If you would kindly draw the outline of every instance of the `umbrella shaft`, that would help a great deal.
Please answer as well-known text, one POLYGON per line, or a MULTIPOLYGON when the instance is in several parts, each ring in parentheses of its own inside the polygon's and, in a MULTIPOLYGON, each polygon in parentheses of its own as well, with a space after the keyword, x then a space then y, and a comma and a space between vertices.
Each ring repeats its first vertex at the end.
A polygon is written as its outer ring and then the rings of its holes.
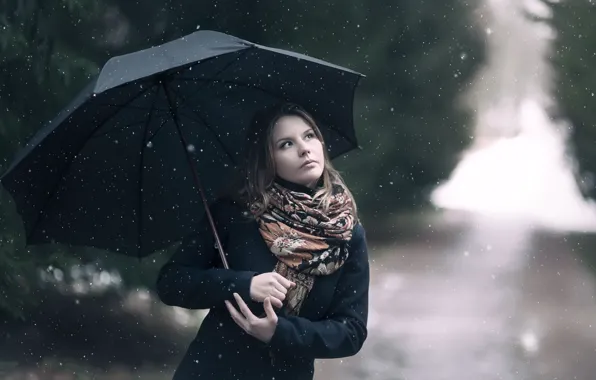
MULTIPOLYGON (((212 215, 210 211, 209 205, 197 172, 195 164, 190 155, 187 149, 185 148, 186 155, 192 172, 195 184, 200 193, 206 214, 213 232, 216 243, 224 268, 229 269, 229 266, 226 258, 223 249, 212 215)), ((179 130, 181 140, 184 139, 179 128, 179 130)), ((186 148, 187 145, 182 141, 186 148)))
POLYGON ((200 194, 208 220, 212 229, 216 243, 224 268, 229 269, 229 266, 214 222, 204 190, 197 172, 195 163, 190 155, 187 142, 183 134, 179 124, 178 115, 175 109, 170 92, 165 83, 163 85, 168 101, 170 112, 175 125, 189 165, 192 173, 194 182, 200 194))

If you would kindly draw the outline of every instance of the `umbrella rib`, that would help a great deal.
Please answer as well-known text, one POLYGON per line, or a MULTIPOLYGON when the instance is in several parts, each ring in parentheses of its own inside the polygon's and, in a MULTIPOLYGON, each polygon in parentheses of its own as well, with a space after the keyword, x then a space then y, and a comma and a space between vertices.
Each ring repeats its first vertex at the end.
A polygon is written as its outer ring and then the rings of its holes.
MULTIPOLYGON (((199 112, 191 108, 187 108, 200 120, 195 120, 188 115, 184 115, 184 114, 180 112, 180 116, 184 116, 193 121, 201 123, 211 132, 230 160, 235 167, 236 163, 234 159, 223 142, 217 134, 200 114, 199 112)), ((182 99, 183 103, 185 102, 185 98, 179 95, 175 90, 168 86, 169 88, 178 98, 182 99)))
MULTIPOLYGON (((215 78, 227 70, 233 65, 238 62, 239 59, 250 52, 253 49, 245 49, 239 53, 239 55, 230 61, 211 76, 211 78, 215 78)), ((198 66, 203 62, 199 61, 188 67, 186 67, 180 70, 177 70, 169 74, 167 78, 168 83, 173 82, 180 79, 176 76, 185 70, 192 70, 192 68, 198 66)), ((185 99, 184 98, 184 102, 190 100, 194 95, 195 94, 185 99)), ((197 94, 203 89, 199 87, 195 93, 197 94)), ((183 102, 180 106, 181 107, 185 105, 183 102)), ((205 83, 209 83, 207 80, 205 83)))
MULTIPOLYGON (((208 84, 216 83, 221 84, 228 84, 235 85, 241 87, 253 89, 260 91, 275 98, 280 98, 280 96, 270 91, 264 89, 260 87, 246 83, 236 81, 228 80, 210 79, 188 78, 182 78, 178 77, 173 79, 173 81, 194 82, 198 82, 208 84)), ((284 97, 283 99, 288 101, 290 100, 284 97)), ((198 89, 196 93, 200 93, 198 89)))
MULTIPOLYGON (((197 82, 206 83, 208 84, 213 83, 228 84, 246 88, 254 89, 276 98, 281 98, 288 102, 290 101, 288 98, 279 96, 279 95, 272 92, 264 89, 260 87, 241 82, 228 80, 206 79, 180 78, 176 78, 172 81, 197 82)), ((356 142, 346 135, 342 130, 337 128, 333 126, 328 125, 329 128, 333 130, 339 134, 351 143, 356 144, 356 142)), ((198 93, 199 91, 195 92, 198 93)))
POLYGON ((168 119, 166 118, 164 118, 160 125, 149 137, 146 142, 150 142, 151 141, 155 138, 157 134, 164 126, 167 123, 168 119))
POLYGON ((149 126, 153 116, 155 103, 159 92, 157 87, 155 87, 154 97, 149 110, 149 114, 144 124, 144 132, 141 140, 141 144, 139 156, 139 165, 138 200, 137 224, 138 228, 137 245, 139 252, 138 256, 140 257, 143 251, 142 231, 144 226, 143 221, 144 221, 143 214, 143 202, 144 166, 145 151, 149 130, 149 126))
MULTIPOLYGON (((223 67, 214 74, 213 77, 217 76, 226 70, 231 66, 237 62, 239 58, 247 54, 251 49, 245 49, 239 56, 229 62, 223 67)), ((172 73, 168 74, 167 78, 167 82, 172 82, 176 79, 176 75, 180 73, 182 70, 177 70, 172 73)), ((166 118, 162 124, 151 136, 148 141, 151 141, 166 123, 167 119, 166 118)), ((192 96, 187 98, 183 98, 178 96, 182 101, 178 108, 182 108, 190 99, 192 96)), ((201 62, 197 62, 189 67, 185 67, 184 70, 192 69, 194 67, 200 65, 201 62)), ((200 92, 200 87, 195 93, 195 94, 200 92)), ((164 85, 164 90, 166 90, 170 87, 168 85, 167 89, 164 85)), ((229 153, 225 152, 231 157, 229 153)), ((230 160, 234 163, 233 159, 230 160)), ((166 81, 164 79, 164 84, 166 81)))
POLYGON ((78 150, 70 159, 60 173, 59 179, 56 182, 44 201, 41 210, 37 215, 37 217, 30 230, 26 234, 28 240, 31 234, 34 232, 43 219, 44 211, 47 207, 50 201, 55 195, 61 182, 64 178, 64 174, 69 170, 74 160, 82 150, 93 135, 93 134, 107 122, 140 96, 150 90, 153 87, 148 87, 133 97, 132 97, 119 108, 117 109, 111 114, 102 120, 89 134, 84 143, 82 143, 78 150))
MULTIPOLYGON (((119 126, 113 126, 113 127, 101 133, 94 134, 94 135, 90 137, 90 139, 94 139, 98 138, 103 137, 116 130, 120 130, 119 126)), ((128 124, 121 127, 135 127, 143 124, 145 122, 143 121, 139 121, 134 123, 128 124)))
POLYGON ((215 132, 196 111, 192 110, 191 110, 194 115, 196 115, 199 120, 197 120, 184 113, 180 112, 180 116, 183 116, 190 120, 195 122, 204 124, 207 128, 213 135, 217 141, 232 163, 232 165, 237 166, 236 162, 228 150, 223 142, 215 132))
MULTIPOLYGON (((151 110, 153 108, 145 106, 130 105, 126 108, 138 110, 147 111, 151 110)), ((99 103, 98 105, 102 106, 113 107, 118 107, 121 106, 117 104, 105 103, 99 103)), ((158 107, 153 107, 154 110, 160 110, 158 107)), ((166 108, 161 109, 161 110, 167 112, 167 108, 166 108)))
POLYGON ((223 142, 216 133, 206 122, 202 116, 196 111, 191 109, 191 111, 199 120, 194 119, 189 115, 182 113, 180 113, 180 115, 185 117, 192 121, 197 122, 204 124, 207 129, 212 133, 214 137, 222 148, 234 166, 237 166, 236 162, 223 142))
POLYGON ((175 110, 172 97, 169 92, 168 86, 162 84, 164 90, 170 107, 171 116, 177 131, 190 169, 196 186, 200 193, 204 208, 216 242, 224 268, 229 269, 229 266, 222 247, 214 220, 210 210, 206 195, 193 161, 187 149, 188 145, 185 139, 179 124, 178 115, 175 110))
MULTIPOLYGON (((152 141, 155 136, 165 124, 169 120, 164 119, 158 128, 151 134, 149 138, 145 141, 146 143, 152 141)), ((127 108, 133 108, 139 110, 139 109, 146 110, 150 112, 160 111, 159 107, 137 107, 127 106, 127 108)), ((114 127, 109 130, 105 132, 100 134, 96 134, 90 138, 96 138, 105 136, 112 131, 116 130, 116 127, 114 127)), ((141 121, 126 125, 123 127, 130 127, 142 125, 147 121, 141 121)), ((116 105, 106 104, 102 105, 112 106, 116 107, 116 105)), ((166 111, 165 109, 161 111, 166 111)))

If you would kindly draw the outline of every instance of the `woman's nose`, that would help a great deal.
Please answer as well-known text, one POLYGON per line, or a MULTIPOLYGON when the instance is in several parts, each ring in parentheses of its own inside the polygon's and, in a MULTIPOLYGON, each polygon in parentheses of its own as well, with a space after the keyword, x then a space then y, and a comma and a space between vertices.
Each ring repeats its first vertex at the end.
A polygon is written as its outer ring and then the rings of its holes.
POLYGON ((310 148, 308 146, 304 145, 303 144, 300 148, 300 155, 303 156, 307 154, 310 154, 310 148))

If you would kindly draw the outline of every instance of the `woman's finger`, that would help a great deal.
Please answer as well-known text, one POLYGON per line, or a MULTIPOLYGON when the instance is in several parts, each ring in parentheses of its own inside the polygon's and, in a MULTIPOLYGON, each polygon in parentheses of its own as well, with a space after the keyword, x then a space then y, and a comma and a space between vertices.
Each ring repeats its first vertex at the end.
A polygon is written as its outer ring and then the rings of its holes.
POLYGON ((264 309, 266 313, 267 319, 275 323, 277 323, 277 316, 272 306, 271 300, 270 296, 265 299, 264 305, 264 309))
POLYGON ((251 311, 241 297, 237 293, 233 293, 234 297, 240 309, 240 312, 245 316, 248 321, 249 322, 256 317, 251 311))
POLYGON ((281 301, 285 300, 286 296, 286 294, 279 291, 275 289, 273 289, 270 296, 271 296, 281 301))
POLYGON ((275 276, 279 283, 286 288, 294 287, 295 285, 296 284, 292 282, 281 275, 275 272, 275 276))
POLYGON ((285 295, 286 293, 287 295, 287 289, 281 283, 276 281, 275 283, 274 281, 274 290, 276 290, 280 292, 285 295))
POLYGON ((228 310, 229 311, 232 318, 236 324, 246 331, 247 329, 247 323, 246 319, 242 316, 230 302, 226 300, 225 303, 228 310))
POLYGON ((270 301, 274 307, 281 308, 283 307, 283 303, 280 299, 273 297, 271 297, 270 301))

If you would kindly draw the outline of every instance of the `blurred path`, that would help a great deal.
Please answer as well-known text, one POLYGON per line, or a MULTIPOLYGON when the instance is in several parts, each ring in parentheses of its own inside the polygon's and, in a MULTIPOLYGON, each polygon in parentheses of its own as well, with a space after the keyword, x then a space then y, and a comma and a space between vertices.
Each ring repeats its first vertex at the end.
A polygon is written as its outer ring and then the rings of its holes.
POLYGON ((476 222, 455 246, 449 247, 434 246, 431 238, 428 242, 404 247, 396 245, 379 254, 372 267, 370 337, 360 354, 353 358, 318 362, 316 379, 411 379, 422 380, 563 379, 592 380, 596 371, 596 286, 592 277, 579 261, 575 251, 577 247, 570 239, 535 234, 525 228, 508 223, 476 222))

